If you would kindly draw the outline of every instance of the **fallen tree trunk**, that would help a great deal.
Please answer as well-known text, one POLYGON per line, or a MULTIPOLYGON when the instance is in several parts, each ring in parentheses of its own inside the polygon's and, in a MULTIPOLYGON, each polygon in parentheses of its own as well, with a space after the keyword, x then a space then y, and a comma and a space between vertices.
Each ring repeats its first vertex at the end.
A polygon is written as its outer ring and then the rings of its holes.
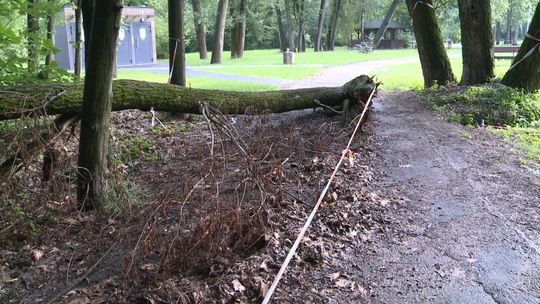
MULTIPOLYGON (((365 101, 376 85, 370 76, 362 75, 340 87, 324 88, 314 88, 278 91, 252 92, 235 92, 219 90, 194 89, 165 84, 131 80, 116 80, 113 84, 113 95, 112 110, 117 111, 129 109, 148 110, 153 107, 157 111, 175 112, 200 114, 200 102, 208 103, 226 114, 254 114, 266 111, 275 113, 317 107, 315 100, 328 106, 337 106, 347 99, 353 103, 365 101)), ((40 111, 48 115, 59 114, 78 114, 81 110, 83 85, 79 83, 66 83, 64 84, 34 84, 0 89, 0 120, 15 119, 28 114, 40 111), (43 101, 48 97, 62 91, 66 92, 44 106, 43 101)))

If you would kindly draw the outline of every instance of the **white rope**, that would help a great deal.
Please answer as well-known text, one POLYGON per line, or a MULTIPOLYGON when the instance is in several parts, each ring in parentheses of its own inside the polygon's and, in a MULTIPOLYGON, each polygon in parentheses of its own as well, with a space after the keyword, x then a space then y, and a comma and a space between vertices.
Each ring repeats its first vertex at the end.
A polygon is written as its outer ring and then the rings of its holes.
POLYGON ((263 304, 268 304, 274 293, 278 284, 281 279, 300 244, 303 238, 321 205, 324 198, 346 155, 350 151, 350 147, 354 138, 368 109, 377 87, 375 87, 371 93, 359 118, 355 128, 346 147, 343 151, 339 161, 336 166, 325 187, 320 195, 318 200, 312 211, 301 230, 295 242, 291 248, 280 269, 268 291, 262 303, 263 304))
POLYGON ((418 5, 418 4, 422 4, 432 9, 434 9, 433 5, 432 5, 429 3, 425 1, 419 0, 417 0, 413 8, 413 11, 415 11, 418 5))
POLYGON ((528 33, 525 33, 525 37, 535 41, 537 42, 524 56, 523 58, 513 64, 509 69, 509 71, 511 70, 526 59, 532 55, 533 55, 536 50, 538 50, 540 53, 540 39, 537 38, 533 36, 528 33))

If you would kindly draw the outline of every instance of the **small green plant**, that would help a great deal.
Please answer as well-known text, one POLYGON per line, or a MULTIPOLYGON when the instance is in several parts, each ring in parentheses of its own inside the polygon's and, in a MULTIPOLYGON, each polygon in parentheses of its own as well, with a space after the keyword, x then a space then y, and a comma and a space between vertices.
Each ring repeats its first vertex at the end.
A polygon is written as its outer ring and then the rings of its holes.
POLYGON ((464 130, 463 130, 459 132, 460 135, 470 140, 474 139, 474 136, 468 132, 464 130))
POLYGON ((119 172, 116 172, 107 184, 107 200, 104 206, 105 210, 109 213, 121 213, 129 211, 142 205, 143 199, 143 192, 141 187, 133 180, 128 176, 119 172))

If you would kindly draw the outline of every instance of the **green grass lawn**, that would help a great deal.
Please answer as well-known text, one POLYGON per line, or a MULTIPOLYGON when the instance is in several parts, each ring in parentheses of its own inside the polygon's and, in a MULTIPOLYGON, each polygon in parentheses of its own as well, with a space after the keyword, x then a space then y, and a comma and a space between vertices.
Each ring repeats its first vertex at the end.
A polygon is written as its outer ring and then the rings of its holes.
MULTIPOLYGON (((213 72, 241 75, 280 79, 289 80, 301 80, 312 76, 322 71, 322 67, 316 67, 294 66, 289 65, 285 66, 272 66, 258 67, 248 66, 226 67, 210 70, 213 72)), ((203 71, 208 71, 208 69, 197 69, 203 71)))
MULTIPOLYGON (((421 67, 419 63, 405 63, 407 64, 394 65, 374 70, 369 74, 377 76, 379 80, 383 82, 382 89, 388 91, 397 89, 404 90, 418 88, 423 88, 423 77, 421 67)), ((495 60, 496 68, 496 77, 501 78, 511 65, 511 60, 495 60)), ((453 57, 450 58, 454 74, 455 74, 459 81, 462 73, 462 57, 453 57)))
MULTIPOLYGON (((216 89, 232 91, 265 91, 278 89, 276 86, 236 81, 224 80, 209 78, 192 77, 187 79, 186 84, 187 87, 207 89, 216 89)), ((151 82, 166 83, 169 75, 133 70, 119 70, 117 79, 129 79, 146 81, 151 82)))
MULTIPOLYGON (((368 53, 363 53, 343 47, 340 47, 331 52, 314 52, 313 49, 309 49, 304 53, 295 53, 295 64, 332 65, 340 65, 364 61, 373 60, 392 59, 418 56, 416 49, 382 50, 378 50, 368 53)), ((242 59, 231 59, 228 52, 224 52, 222 66, 257 65, 282 65, 282 53, 276 49, 271 49, 267 50, 246 50, 242 59)), ((210 59, 200 61, 198 53, 188 53, 186 56, 186 63, 191 66, 215 66, 210 64, 210 59)), ((460 53, 460 49, 450 49, 449 53, 460 53)), ((208 58, 212 55, 209 53, 208 58)))

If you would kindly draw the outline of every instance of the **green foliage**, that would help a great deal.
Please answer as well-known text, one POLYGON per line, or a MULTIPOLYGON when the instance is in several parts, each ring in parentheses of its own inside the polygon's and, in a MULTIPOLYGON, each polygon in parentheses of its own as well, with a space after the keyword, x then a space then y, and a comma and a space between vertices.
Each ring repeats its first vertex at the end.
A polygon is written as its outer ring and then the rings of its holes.
MULTIPOLYGON (((58 51, 54 46, 51 40, 46 39, 46 20, 48 15, 57 13, 61 8, 64 3, 60 1, 40 1, 32 5, 28 5, 28 1, 24 0, 7 1, 0 6, 0 84, 1 86, 40 81, 39 77, 27 69, 28 63, 28 47, 29 43, 37 45, 40 62, 44 60, 45 55, 52 51, 53 53, 58 51), (28 33, 27 29, 26 18, 27 13, 36 16, 39 20, 40 26, 40 30, 38 34, 32 33, 28 33)), ((73 78, 64 71, 60 70, 54 64, 40 70, 40 75, 42 79, 46 74, 49 80, 56 81, 71 81, 73 78)))
POLYGON ((450 119, 465 125, 479 125, 483 123, 489 125, 504 125, 526 127, 539 125, 540 117, 540 94, 531 94, 518 90, 500 85, 470 87, 462 91, 453 92, 444 88, 427 90, 425 94, 431 95, 427 99, 438 107, 451 112, 450 119))

